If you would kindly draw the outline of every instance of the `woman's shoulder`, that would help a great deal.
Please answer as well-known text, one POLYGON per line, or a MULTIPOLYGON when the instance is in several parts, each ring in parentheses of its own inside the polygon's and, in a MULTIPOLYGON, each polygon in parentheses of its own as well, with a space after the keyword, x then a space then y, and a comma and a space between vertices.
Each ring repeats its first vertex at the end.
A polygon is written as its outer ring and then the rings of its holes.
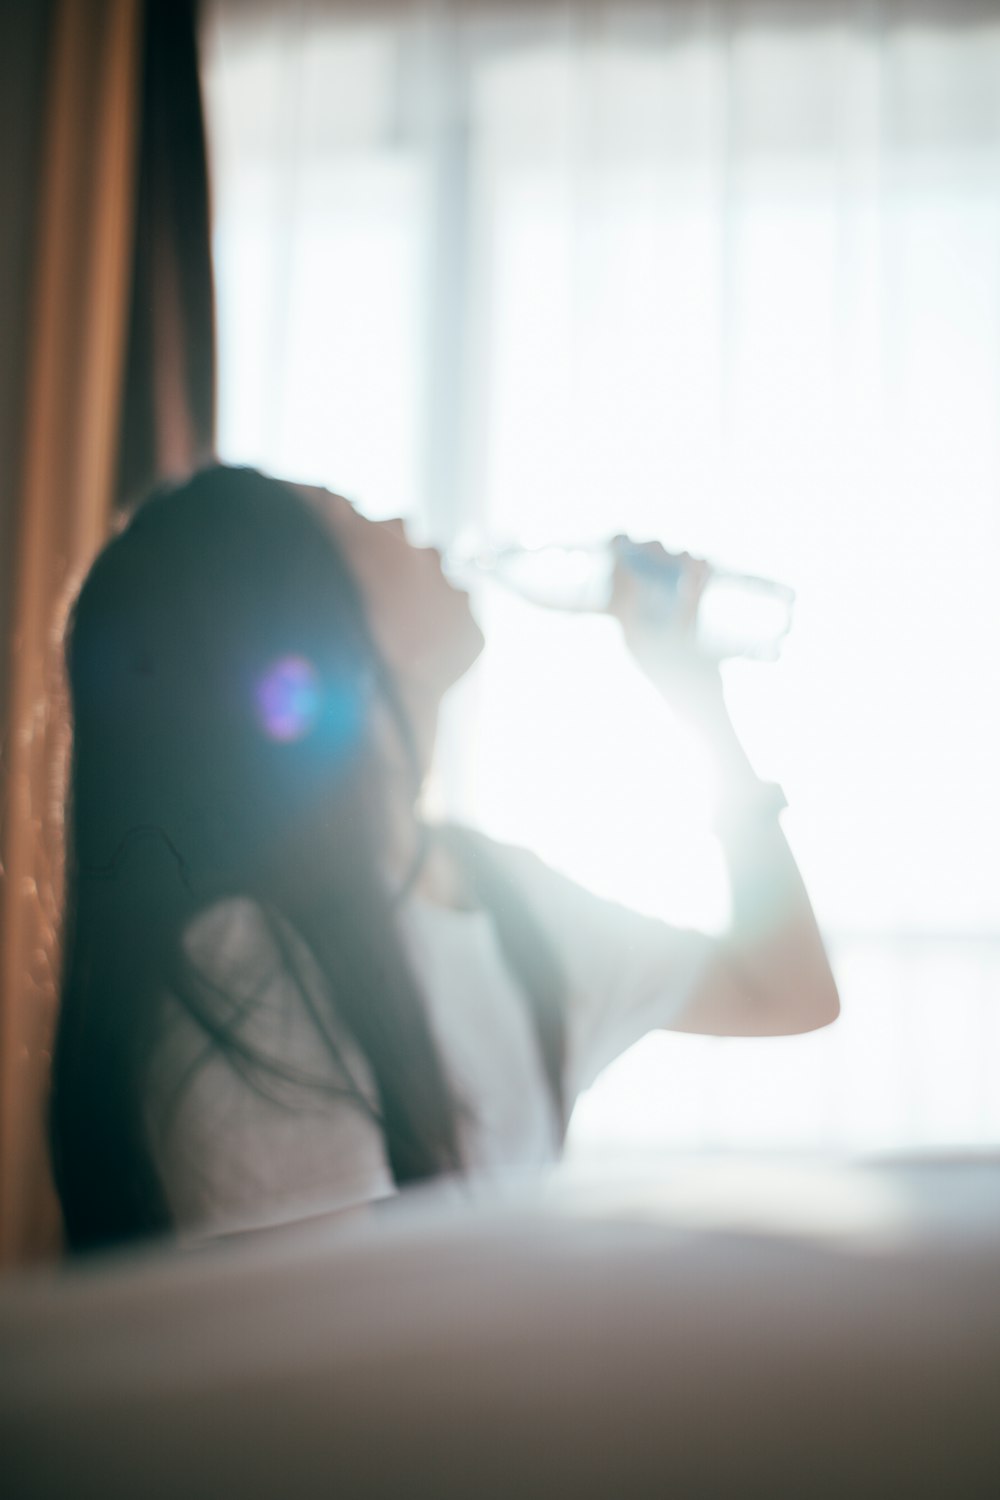
POLYGON ((258 982, 264 973, 275 973, 280 967, 280 953, 272 925, 263 907, 249 895, 233 895, 215 901, 199 910, 186 925, 182 934, 182 944, 185 955, 201 974, 211 982, 227 988, 248 979, 258 982))
POLYGON ((160 1001, 158 1044, 155 1057, 158 1068, 201 1053, 219 1037, 233 1043, 237 1050, 270 1040, 277 1015, 288 1008, 290 990, 286 968, 263 906, 248 896, 227 896, 201 908, 185 925, 180 936, 180 960, 164 978, 160 1001))
POLYGON ((164 1021, 206 1035, 221 1033, 267 1056, 315 1053, 319 1015, 325 1032, 346 1046, 323 972, 307 944, 287 917, 246 895, 230 895, 201 909, 188 923, 182 934, 187 1003, 180 1003, 170 986, 165 993, 164 1021))
POLYGON ((464 825, 449 825, 442 832, 461 856, 476 863, 481 871, 491 873, 516 889, 520 898, 529 904, 544 926, 554 925, 560 931, 567 928, 578 938, 583 936, 579 924, 596 921, 602 925, 637 916, 616 903, 598 895, 549 863, 536 852, 526 846, 498 839, 480 830, 464 825))
POLYGON ((437 826, 434 834, 461 858, 472 859, 516 881, 524 878, 533 879, 560 878, 536 853, 524 846, 503 841, 473 826, 459 823, 449 823, 437 826))
POLYGON ((643 986, 652 974, 661 979, 673 970, 685 977, 705 964, 714 949, 714 940, 706 934, 672 924, 657 916, 635 910, 576 881, 527 848, 495 839, 479 831, 462 828, 456 834, 516 887, 521 900, 529 906, 558 957, 574 990, 607 993, 637 981, 643 986))

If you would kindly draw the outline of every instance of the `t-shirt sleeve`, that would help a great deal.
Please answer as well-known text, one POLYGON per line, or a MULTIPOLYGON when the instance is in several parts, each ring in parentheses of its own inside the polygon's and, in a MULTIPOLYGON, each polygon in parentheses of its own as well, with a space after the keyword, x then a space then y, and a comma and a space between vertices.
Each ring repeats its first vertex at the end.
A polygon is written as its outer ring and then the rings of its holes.
POLYGON ((687 1008, 717 948, 714 940, 702 932, 673 926, 598 896, 559 873, 526 850, 495 844, 492 849, 530 906, 559 962, 566 984, 567 1083, 571 1098, 592 1084, 602 1070, 649 1031, 670 1027, 687 1008))
MULTIPOLYGON (((164 1031, 151 1068, 147 1120, 154 1159, 175 1225, 190 1240, 265 1228, 356 1207, 390 1196, 396 1191, 374 1105, 376 1090, 364 1060, 346 1037, 338 1038, 338 1059, 332 1055, 291 978, 277 967, 258 969, 252 1003, 242 1002, 238 1038, 273 1061, 279 1071, 273 1075, 252 1065, 244 1068, 209 1042, 200 1024, 170 994, 164 998, 164 1031)), ((216 923, 216 959, 224 959, 227 945, 244 958, 251 949, 247 911, 232 913, 220 932, 216 923)), ((216 962, 217 977, 228 970, 224 962, 216 962)))

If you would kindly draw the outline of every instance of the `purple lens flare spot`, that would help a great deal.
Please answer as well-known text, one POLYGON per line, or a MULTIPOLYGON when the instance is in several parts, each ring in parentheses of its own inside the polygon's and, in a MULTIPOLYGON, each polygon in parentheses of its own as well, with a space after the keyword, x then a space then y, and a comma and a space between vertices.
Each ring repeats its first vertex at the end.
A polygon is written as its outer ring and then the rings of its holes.
POLYGON ((259 721, 265 734, 277 742, 288 743, 300 740, 311 731, 317 722, 321 701, 320 679, 316 670, 306 658, 288 655, 272 663, 257 683, 255 695, 259 721))

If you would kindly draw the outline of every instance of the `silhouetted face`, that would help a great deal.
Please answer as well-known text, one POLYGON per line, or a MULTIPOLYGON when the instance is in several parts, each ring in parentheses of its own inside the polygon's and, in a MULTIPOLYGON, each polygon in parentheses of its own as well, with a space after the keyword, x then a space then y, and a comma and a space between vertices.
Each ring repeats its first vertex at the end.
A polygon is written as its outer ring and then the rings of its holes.
POLYGON ((483 635, 471 612, 467 593, 451 585, 442 572, 440 554, 433 548, 410 544, 402 520, 374 522, 363 517, 342 497, 311 489, 307 495, 333 527, 334 534, 362 590, 372 631, 383 657, 410 705, 427 710, 435 709, 445 691, 471 667, 483 648, 483 635))

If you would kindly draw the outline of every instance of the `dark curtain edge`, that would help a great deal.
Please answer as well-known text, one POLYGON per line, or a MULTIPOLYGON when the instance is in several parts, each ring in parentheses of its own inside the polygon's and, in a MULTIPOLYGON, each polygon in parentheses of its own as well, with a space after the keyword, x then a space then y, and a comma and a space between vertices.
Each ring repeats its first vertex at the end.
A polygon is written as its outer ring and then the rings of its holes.
POLYGON ((209 170, 199 62, 199 0, 147 0, 144 12, 140 141, 137 161, 136 222, 116 499, 119 506, 135 503, 165 472, 162 399, 165 383, 179 386, 170 397, 187 415, 187 466, 194 469, 214 452, 216 393, 215 303, 212 257, 209 170), (180 367, 168 360, 162 334, 167 322, 179 339, 180 367))

